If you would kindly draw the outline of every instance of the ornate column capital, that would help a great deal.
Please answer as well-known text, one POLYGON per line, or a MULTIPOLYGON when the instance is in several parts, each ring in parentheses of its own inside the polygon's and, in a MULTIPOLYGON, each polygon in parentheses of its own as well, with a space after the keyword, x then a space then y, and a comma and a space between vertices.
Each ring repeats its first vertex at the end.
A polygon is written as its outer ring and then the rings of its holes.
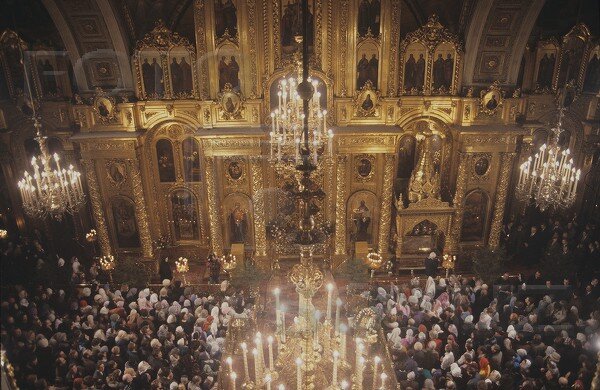
POLYGON ((85 171, 88 189, 93 216, 98 234, 98 241, 102 255, 104 256, 113 254, 109 238, 108 230, 105 217, 103 205, 101 198, 100 190, 94 161, 92 160, 82 160, 85 171))

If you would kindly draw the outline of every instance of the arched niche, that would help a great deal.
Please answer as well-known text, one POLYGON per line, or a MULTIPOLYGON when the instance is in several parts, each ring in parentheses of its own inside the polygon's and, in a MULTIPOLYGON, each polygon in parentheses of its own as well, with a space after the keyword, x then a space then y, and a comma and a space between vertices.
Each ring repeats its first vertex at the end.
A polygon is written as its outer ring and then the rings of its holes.
POLYGON ((160 182, 176 182, 176 175, 175 162, 172 142, 168 139, 162 138, 156 141, 155 148, 157 167, 160 182))
POLYGON ((171 191, 168 197, 169 199, 171 223, 172 234, 176 242, 196 241, 200 239, 200 223, 198 213, 199 210, 197 197, 193 192, 185 188, 178 188, 171 191))
POLYGON ((217 49, 217 59, 218 63, 217 67, 218 73, 218 89, 220 92, 224 90, 228 83, 233 91, 240 92, 240 65, 241 61, 239 48, 234 44, 230 42, 225 42, 217 49))
POLYGON ((113 235, 113 241, 120 250, 130 250, 139 249, 141 245, 139 231, 136 218, 135 204, 133 200, 124 196, 119 195, 110 198, 110 205, 109 209, 111 230, 113 235))
POLYGON ((534 71, 534 78, 535 90, 539 92, 551 90, 557 66, 557 60, 559 56, 559 45, 555 38, 538 42, 538 45, 536 51, 536 55, 534 71))
POLYGON ((251 199, 247 194, 236 192, 228 195, 224 198, 222 207, 225 230, 224 238, 226 246, 239 243, 250 247, 254 247, 254 226, 252 217, 253 215, 253 204, 251 199))
POLYGON ((374 90, 378 90, 380 83, 380 47, 378 42, 372 38, 366 38, 357 46, 356 65, 356 85, 355 90, 360 91, 364 86, 370 80, 374 90))
POLYGON ((367 241, 370 245, 376 242, 378 223, 379 204, 377 196, 373 192, 365 190, 355 191, 348 199, 346 209, 347 223, 350 242, 367 241))
POLYGON ((426 70, 429 57, 429 53, 425 45, 414 41, 413 43, 407 44, 402 53, 402 64, 403 64, 401 76, 401 89, 404 94, 419 94, 423 93, 426 81, 426 70))
POLYGON ((466 194, 463 207, 463 219, 461 229, 461 242, 480 242, 484 240, 488 222, 489 196, 486 192, 480 189, 476 189, 466 194))
POLYGON ((563 38, 561 47, 556 80, 556 88, 561 88, 571 82, 581 90, 583 72, 581 72, 582 65, 585 66, 584 60, 586 59, 586 46, 591 36, 589 29, 584 23, 577 23, 563 38))
POLYGON ((600 93, 600 45, 595 45, 591 50, 585 71, 585 75, 583 85, 583 92, 586 93, 595 94, 600 93))
POLYGON ((200 145, 197 139, 191 137, 187 137, 182 142, 183 175, 184 181, 187 182, 199 182, 202 180, 201 169, 201 162, 200 145))

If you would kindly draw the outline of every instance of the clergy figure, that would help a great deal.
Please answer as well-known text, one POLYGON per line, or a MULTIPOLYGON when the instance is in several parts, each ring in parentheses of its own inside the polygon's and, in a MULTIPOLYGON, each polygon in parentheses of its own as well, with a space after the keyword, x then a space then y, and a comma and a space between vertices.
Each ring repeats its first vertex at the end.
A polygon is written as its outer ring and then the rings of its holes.
POLYGON ((231 243, 244 243, 246 238, 247 230, 247 218, 246 213, 241 207, 240 203, 235 203, 234 208, 229 216, 230 236, 231 243))

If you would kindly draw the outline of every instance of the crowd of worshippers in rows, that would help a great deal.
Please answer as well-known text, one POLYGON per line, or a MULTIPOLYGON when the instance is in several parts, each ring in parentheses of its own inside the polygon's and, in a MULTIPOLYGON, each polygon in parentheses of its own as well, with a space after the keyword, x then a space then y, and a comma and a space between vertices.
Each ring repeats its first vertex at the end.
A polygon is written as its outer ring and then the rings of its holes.
POLYGON ((550 217, 545 217, 534 208, 517 222, 512 219, 504 225, 501 235, 501 245, 506 248, 508 255, 514 258, 515 263, 533 267, 547 256, 560 255, 571 257, 576 261, 577 271, 584 275, 587 271, 596 267, 600 258, 600 231, 594 223, 586 222, 581 218, 574 218, 567 220, 550 217))
POLYGON ((600 347, 599 325, 600 317, 598 274, 597 270, 587 283, 579 283, 564 279, 561 287, 552 286, 538 271, 527 278, 521 275, 514 277, 506 273, 490 286, 474 276, 469 278, 452 275, 447 279, 428 277, 423 289, 417 277, 405 285, 373 288, 369 296, 375 310, 381 317, 397 378, 403 390, 436 389, 524 389, 528 390, 541 389, 590 389, 597 362, 596 357, 600 347))
MULTIPOLYGON (((252 300, 231 289, 225 280, 216 293, 195 293, 177 281, 163 280, 156 293, 147 288, 122 285, 111 288, 108 284, 96 283, 97 266, 85 267, 75 258, 66 266, 63 259, 58 259, 56 266, 74 274, 83 274, 90 283, 86 285, 67 284, 56 287, 41 283, 3 285, 1 301, 1 326, 0 339, 20 389, 168 389, 205 390, 215 388, 228 324, 233 318, 248 318, 252 313, 252 300)), ((31 250, 41 259, 49 260, 34 246, 23 243, 10 247, 13 252, 17 246, 25 253, 31 250)), ((3 260, 7 255, 8 248, 3 249, 3 260)))

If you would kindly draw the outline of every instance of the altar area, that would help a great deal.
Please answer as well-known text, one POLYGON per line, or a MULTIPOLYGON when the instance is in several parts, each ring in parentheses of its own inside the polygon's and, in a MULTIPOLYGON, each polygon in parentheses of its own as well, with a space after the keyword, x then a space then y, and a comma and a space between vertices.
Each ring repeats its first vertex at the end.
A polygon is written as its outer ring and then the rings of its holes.
POLYGON ((230 323, 220 376, 220 388, 227 389, 247 388, 276 389, 394 389, 397 384, 384 334, 380 325, 380 321, 366 298, 359 294, 369 290, 369 284, 353 285, 341 280, 336 281, 330 271, 313 261, 309 249, 302 250, 300 262, 295 264, 289 271, 281 270, 275 272, 265 287, 265 291, 255 308, 255 318, 235 319, 230 323))

